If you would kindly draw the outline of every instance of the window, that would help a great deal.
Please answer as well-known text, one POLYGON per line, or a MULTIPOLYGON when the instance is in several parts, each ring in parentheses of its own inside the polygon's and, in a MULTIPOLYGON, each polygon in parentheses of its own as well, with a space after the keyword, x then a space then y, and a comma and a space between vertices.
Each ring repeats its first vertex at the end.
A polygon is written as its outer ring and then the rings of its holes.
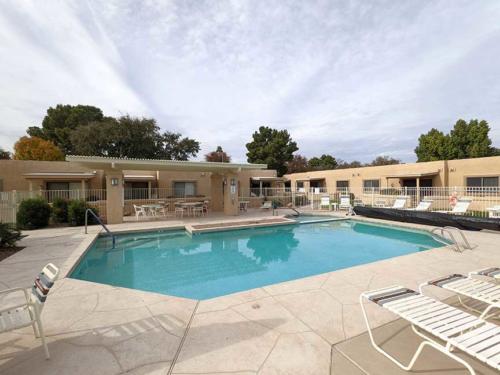
POLYGON ((340 180, 336 181, 336 189, 341 191, 345 191, 349 189, 349 181, 347 180, 340 180))
POLYGON ((376 179, 371 179, 373 180, 363 180, 363 187, 364 191, 378 191, 380 187, 380 180, 376 179))
POLYGON ((485 188, 494 187, 499 187, 499 177, 468 177, 466 180, 467 187, 470 188, 482 188, 487 187, 485 188))
POLYGON ((302 181, 296 181, 296 191, 300 192, 304 192, 304 182, 302 181))
POLYGON ((196 182, 174 182, 174 193, 175 197, 194 196, 196 195, 196 182))

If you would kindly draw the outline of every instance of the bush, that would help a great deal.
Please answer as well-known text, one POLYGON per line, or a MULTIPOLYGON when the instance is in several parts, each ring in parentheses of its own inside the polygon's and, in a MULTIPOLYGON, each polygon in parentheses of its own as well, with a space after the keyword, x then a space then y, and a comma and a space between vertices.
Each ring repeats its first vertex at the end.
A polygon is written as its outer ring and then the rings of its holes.
POLYGON ((16 246, 16 242, 21 238, 21 234, 20 230, 13 226, 13 225, 5 223, 0 223, 0 248, 9 247, 14 247, 16 246))
POLYGON ((67 223, 68 221, 68 202, 66 199, 60 198, 55 198, 52 203, 52 220, 56 223, 67 223))
POLYGON ((17 222, 18 226, 22 229, 36 229, 45 227, 48 225, 51 213, 51 209, 48 203, 44 200, 40 198, 32 198, 23 200, 20 204, 17 215, 17 222))
MULTIPOLYGON (((97 215, 99 215, 97 207, 91 207, 87 205, 85 201, 81 200, 70 200, 68 206, 68 221, 71 226, 81 226, 85 224, 85 213, 87 208, 90 208, 97 215)), ((89 215, 88 224, 96 224, 96 220, 91 216, 89 215)))

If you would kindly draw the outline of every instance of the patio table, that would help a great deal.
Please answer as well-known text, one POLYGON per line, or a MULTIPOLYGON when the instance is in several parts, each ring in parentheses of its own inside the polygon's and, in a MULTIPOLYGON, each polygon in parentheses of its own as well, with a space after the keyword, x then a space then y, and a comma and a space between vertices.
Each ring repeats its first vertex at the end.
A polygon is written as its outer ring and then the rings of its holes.
POLYGON ((197 206, 202 206, 203 204, 203 202, 181 202, 179 205, 187 209, 188 215, 192 213, 193 208, 197 206))
POLYGON ((150 216, 156 216, 157 209, 158 210, 162 208, 162 205, 158 204, 144 204, 146 205, 141 205, 141 207, 145 208, 147 212, 148 212, 152 215, 150 216))

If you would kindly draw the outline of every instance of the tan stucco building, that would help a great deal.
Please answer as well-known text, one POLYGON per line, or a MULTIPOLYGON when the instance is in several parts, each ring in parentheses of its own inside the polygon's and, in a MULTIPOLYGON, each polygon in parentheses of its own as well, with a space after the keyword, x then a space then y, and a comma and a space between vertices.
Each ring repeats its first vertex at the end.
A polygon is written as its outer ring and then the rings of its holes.
POLYGON ((312 188, 324 188, 329 191, 334 191, 343 189, 358 190, 365 188, 433 187, 498 187, 500 174, 500 156, 495 157, 413 163, 393 165, 306 172, 290 174, 285 176, 291 189, 308 191, 312 188))

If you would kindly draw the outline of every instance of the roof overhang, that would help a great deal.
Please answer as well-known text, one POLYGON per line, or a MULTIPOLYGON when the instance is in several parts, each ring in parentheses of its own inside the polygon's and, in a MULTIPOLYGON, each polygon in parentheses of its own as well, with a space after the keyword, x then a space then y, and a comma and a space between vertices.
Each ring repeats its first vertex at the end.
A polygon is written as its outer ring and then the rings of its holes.
POLYGON ((26 173, 22 175, 28 179, 38 179, 51 180, 49 179, 58 180, 87 180, 93 178, 96 174, 92 172, 36 172, 32 173, 26 173))
POLYGON ((129 175, 125 174, 124 176, 124 180, 127 181, 152 181, 156 180, 156 176, 150 175, 129 175))
POLYGON ((384 177, 389 178, 416 178, 421 177, 434 176, 439 174, 439 171, 429 171, 431 172, 411 173, 403 173, 387 175, 384 177))
POLYGON ((123 158, 118 158, 91 156, 79 156, 67 155, 66 160, 89 168, 98 169, 125 170, 161 170, 184 171, 227 172, 238 172, 242 170, 249 170, 266 169, 268 165, 262 164, 243 164, 215 162, 187 161, 149 159, 123 158))
POLYGON ((261 177, 251 177, 251 180, 256 181, 261 181, 265 182, 272 181, 286 181, 286 179, 282 177, 277 177, 263 176, 261 177))

